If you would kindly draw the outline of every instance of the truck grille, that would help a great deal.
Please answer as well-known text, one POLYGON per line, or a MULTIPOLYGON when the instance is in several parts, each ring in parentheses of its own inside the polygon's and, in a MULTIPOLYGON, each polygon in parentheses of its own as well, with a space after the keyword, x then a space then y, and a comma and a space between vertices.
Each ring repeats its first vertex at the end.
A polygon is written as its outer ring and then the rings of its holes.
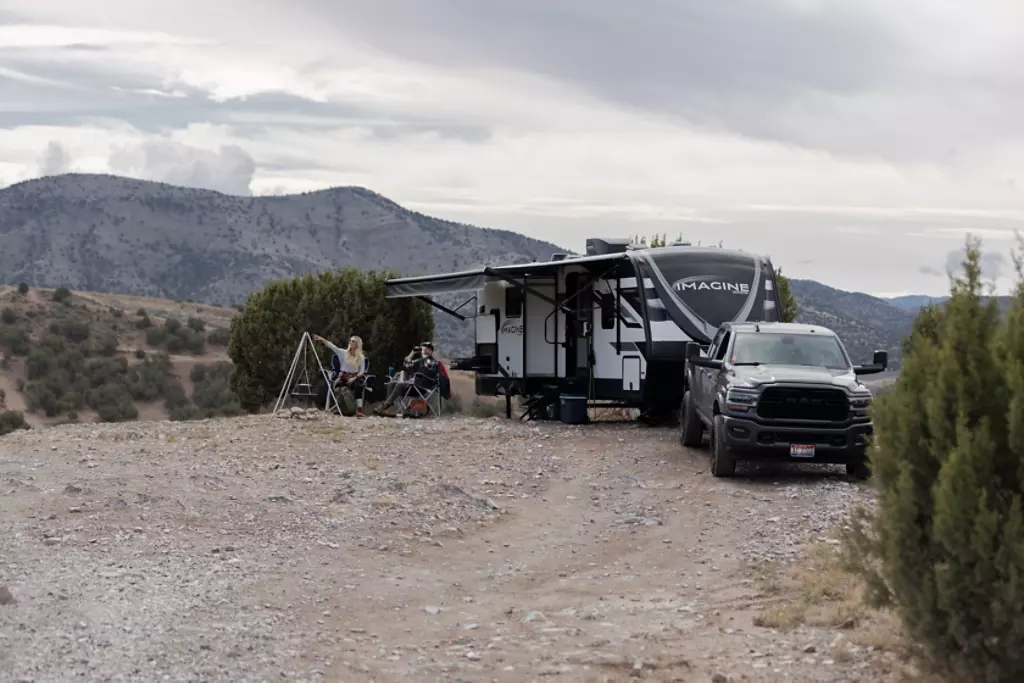
POLYGON ((758 403, 757 412, 759 417, 766 419, 793 420, 811 420, 841 422, 847 420, 849 415, 849 405, 846 393, 840 389, 819 389, 788 387, 769 387, 763 391, 758 403))

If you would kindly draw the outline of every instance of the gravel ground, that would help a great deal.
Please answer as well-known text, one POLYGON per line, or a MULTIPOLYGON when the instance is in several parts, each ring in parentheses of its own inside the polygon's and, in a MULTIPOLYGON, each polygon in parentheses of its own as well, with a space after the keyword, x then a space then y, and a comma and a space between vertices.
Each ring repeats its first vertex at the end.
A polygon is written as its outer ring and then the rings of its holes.
POLYGON ((682 449, 674 431, 623 425, 576 427, 488 420, 282 419, 265 416, 212 421, 63 426, 0 438, 0 587, 0 626, 1 681, 600 681, 879 681, 867 654, 838 663, 825 654, 840 632, 805 627, 783 634, 751 623, 766 601, 747 572, 751 562, 791 563, 812 540, 835 529, 853 505, 870 500, 870 489, 830 470, 775 468, 730 480, 712 479, 706 452, 682 449))

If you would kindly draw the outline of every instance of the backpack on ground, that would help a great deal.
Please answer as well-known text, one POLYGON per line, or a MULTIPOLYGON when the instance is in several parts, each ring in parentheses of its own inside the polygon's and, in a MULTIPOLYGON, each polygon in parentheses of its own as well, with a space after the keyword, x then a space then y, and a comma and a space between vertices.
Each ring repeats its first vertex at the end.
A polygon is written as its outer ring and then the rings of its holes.
POLYGON ((347 386, 343 386, 334 390, 340 411, 343 416, 350 417, 356 415, 357 411, 357 404, 355 394, 351 387, 347 386))

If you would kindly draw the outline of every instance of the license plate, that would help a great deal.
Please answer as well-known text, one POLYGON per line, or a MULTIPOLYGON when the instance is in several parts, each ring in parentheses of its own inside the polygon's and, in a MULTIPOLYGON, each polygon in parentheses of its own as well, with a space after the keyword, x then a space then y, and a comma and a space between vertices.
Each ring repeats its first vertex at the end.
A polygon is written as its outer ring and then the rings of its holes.
POLYGON ((791 446, 790 453, 792 457, 799 458, 813 458, 815 454, 815 445, 799 445, 793 444, 791 446))

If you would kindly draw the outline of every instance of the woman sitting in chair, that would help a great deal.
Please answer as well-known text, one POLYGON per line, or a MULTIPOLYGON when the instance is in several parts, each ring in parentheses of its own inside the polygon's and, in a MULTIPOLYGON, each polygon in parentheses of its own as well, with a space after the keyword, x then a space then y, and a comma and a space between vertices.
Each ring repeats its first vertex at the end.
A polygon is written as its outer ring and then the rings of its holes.
POLYGON ((315 339, 325 344, 336 356, 340 365, 340 371, 333 383, 335 388, 346 386, 351 389, 356 399, 357 417, 364 417, 363 395, 365 359, 362 350, 362 339, 357 336, 351 336, 347 349, 342 349, 319 335, 312 335, 315 339))

